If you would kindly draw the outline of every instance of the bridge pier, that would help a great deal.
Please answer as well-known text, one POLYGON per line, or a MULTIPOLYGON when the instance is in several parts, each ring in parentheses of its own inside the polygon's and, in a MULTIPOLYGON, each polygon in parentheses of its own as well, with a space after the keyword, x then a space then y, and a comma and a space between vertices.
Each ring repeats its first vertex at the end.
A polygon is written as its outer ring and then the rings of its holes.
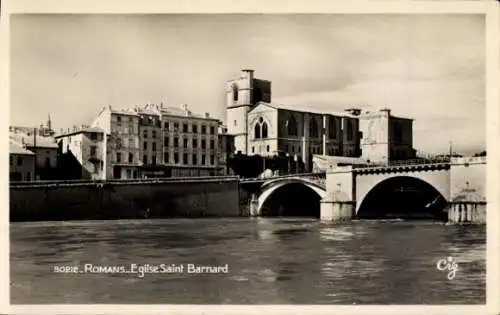
POLYGON ((486 224, 486 202, 479 202, 461 201, 459 202, 450 202, 448 206, 448 223, 451 224, 486 224))
POLYGON ((326 199, 320 200, 320 217, 321 221, 333 223, 342 223, 349 222, 352 220, 354 209, 354 203, 347 201, 339 201, 326 199))
POLYGON ((250 215, 251 217, 260 216, 259 209, 259 202, 255 195, 256 194, 252 194, 252 197, 250 201, 250 207, 249 205, 250 211, 250 215))

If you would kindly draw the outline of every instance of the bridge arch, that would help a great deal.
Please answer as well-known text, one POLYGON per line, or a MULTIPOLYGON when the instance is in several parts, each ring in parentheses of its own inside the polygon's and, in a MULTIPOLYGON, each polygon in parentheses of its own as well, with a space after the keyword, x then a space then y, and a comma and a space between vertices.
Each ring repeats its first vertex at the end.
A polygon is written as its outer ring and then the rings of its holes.
MULTIPOLYGON (((433 178, 418 176, 411 174, 396 174, 382 178, 377 181, 372 181, 371 185, 365 185, 358 196, 356 207, 356 216, 359 218, 425 218, 444 219, 446 206, 449 196, 449 185, 447 181, 446 173, 442 173, 440 177, 433 178)), ((362 183, 357 183, 356 187, 364 185, 362 183)))
MULTIPOLYGON (((326 194, 326 189, 323 185, 311 180, 304 178, 285 178, 279 179, 271 180, 263 184, 261 188, 261 192, 257 198, 257 213, 266 215, 264 210, 272 197, 279 193, 288 198, 294 198, 299 197, 304 201, 309 201, 306 199, 315 199, 318 203, 318 209, 312 209, 310 216, 319 216, 319 200, 325 198, 326 194), (298 189, 302 189, 300 192, 300 196, 298 196, 298 189), (289 192, 285 190, 289 188, 289 192), (317 211, 317 214, 312 213, 317 211)), ((276 215, 280 215, 278 211, 270 211, 276 215)))

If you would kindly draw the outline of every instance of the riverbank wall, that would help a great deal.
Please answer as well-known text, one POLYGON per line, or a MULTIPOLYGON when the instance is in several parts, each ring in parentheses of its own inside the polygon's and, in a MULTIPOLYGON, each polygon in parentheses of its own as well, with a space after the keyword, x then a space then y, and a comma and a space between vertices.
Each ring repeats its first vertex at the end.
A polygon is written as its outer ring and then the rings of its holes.
POLYGON ((131 181, 125 180, 87 182, 89 181, 10 183, 10 222, 26 221, 127 219, 178 217, 232 217, 241 215, 241 210, 239 204, 239 180, 235 177, 223 177, 217 178, 193 178, 131 181))

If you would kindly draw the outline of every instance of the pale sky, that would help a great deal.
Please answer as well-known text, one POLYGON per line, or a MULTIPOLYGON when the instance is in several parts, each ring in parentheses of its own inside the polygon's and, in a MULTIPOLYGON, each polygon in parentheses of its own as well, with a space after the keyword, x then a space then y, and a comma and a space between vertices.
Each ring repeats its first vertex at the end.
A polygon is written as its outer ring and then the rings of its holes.
POLYGON ((186 103, 194 112, 210 112, 213 116, 225 120, 224 82, 238 76, 241 68, 254 68, 256 77, 273 81, 273 102, 296 106, 307 106, 337 110, 355 106, 366 109, 391 108, 394 114, 414 118, 414 146, 417 150, 447 152, 450 140, 457 151, 465 153, 477 152, 485 148, 485 25, 483 15, 362 15, 346 14, 302 15, 178 15, 11 15, 11 125, 34 126, 45 120, 50 111, 55 130, 90 123, 103 105, 111 105, 115 108, 127 108, 139 104, 164 102, 168 107, 186 103))

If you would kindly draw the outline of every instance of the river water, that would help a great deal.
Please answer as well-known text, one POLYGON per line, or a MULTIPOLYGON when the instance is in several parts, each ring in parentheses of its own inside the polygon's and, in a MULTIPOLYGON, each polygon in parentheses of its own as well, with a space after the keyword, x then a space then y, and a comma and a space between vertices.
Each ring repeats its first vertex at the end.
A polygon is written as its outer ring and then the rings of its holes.
POLYGON ((449 226, 431 222, 357 221, 347 225, 329 225, 313 219, 275 218, 239 218, 235 219, 188 219, 11 223, 10 231, 11 249, 11 304, 82 304, 86 303, 137 304, 448 304, 485 304, 485 260, 486 234, 484 226, 449 226), (123 266, 129 272, 133 264, 155 266, 184 265, 183 271, 164 273, 145 273, 109 272, 91 273, 101 267, 123 266), (447 278, 448 272, 437 270, 437 261, 451 256, 459 266, 452 281, 447 278), (189 263, 198 266, 227 266, 227 274, 223 268, 217 273, 192 273, 187 270, 189 263), (78 272, 54 272, 65 268, 78 272))

